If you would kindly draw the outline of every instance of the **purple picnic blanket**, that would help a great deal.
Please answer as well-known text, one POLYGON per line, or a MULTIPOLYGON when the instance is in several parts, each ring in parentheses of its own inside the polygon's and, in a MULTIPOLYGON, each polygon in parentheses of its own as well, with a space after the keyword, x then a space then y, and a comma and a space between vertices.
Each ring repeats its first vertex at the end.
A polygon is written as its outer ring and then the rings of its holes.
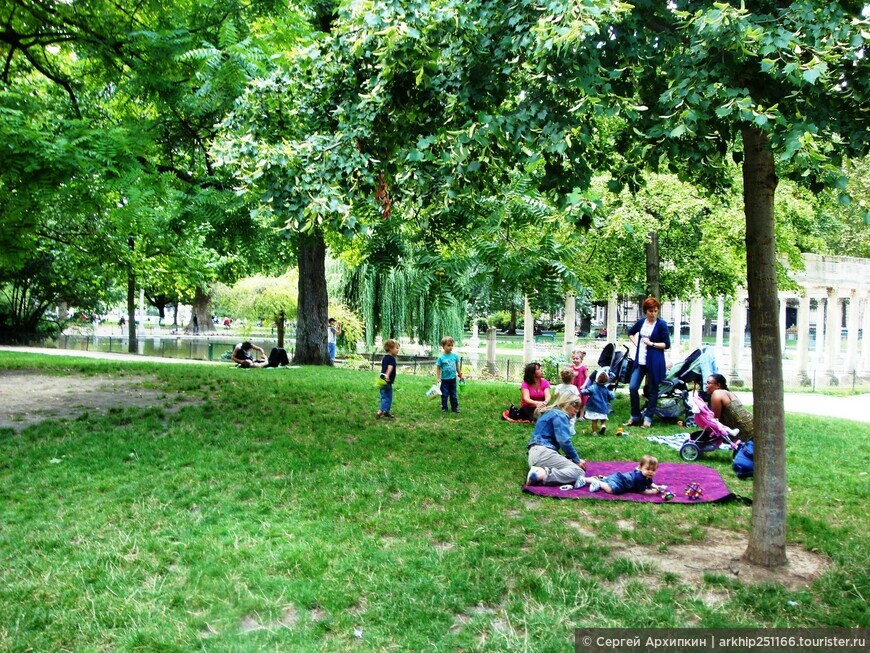
MULTIPOLYGON (((724 502, 737 498, 728 489, 720 475, 716 470, 700 464, 678 463, 659 463, 654 480, 657 485, 667 485, 669 491, 674 492, 674 497, 666 502, 660 494, 648 495, 637 493, 627 493, 620 495, 612 495, 601 490, 590 494, 588 487, 577 489, 572 488, 564 490, 557 486, 524 486, 523 491, 535 495, 554 498, 573 499, 594 499, 665 503, 689 503, 724 502), (689 484, 699 484, 702 493, 699 498, 691 498, 685 494, 689 484)), ((629 472, 637 468, 637 462, 628 461, 598 462, 591 462, 587 463, 586 477, 608 475, 617 472, 629 472)))

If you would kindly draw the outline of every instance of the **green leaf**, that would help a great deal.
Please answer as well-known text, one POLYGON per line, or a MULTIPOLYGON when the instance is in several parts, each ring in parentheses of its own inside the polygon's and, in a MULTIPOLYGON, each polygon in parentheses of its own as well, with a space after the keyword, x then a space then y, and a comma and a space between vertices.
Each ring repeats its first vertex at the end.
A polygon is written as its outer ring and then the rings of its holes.
POLYGON ((805 70, 802 75, 803 79, 810 84, 815 84, 818 79, 821 75, 823 71, 823 67, 819 66, 817 67, 805 70))
POLYGON ((671 131, 669 135, 672 138, 678 138, 686 133, 687 129, 684 124, 680 124, 671 131))

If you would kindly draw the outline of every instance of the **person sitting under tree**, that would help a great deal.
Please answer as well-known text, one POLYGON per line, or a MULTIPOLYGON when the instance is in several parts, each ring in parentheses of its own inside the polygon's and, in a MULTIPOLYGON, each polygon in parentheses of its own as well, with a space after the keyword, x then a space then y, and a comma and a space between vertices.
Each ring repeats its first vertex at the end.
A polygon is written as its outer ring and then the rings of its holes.
POLYGON ((268 366, 268 361, 262 348, 248 341, 246 341, 235 346, 233 350, 231 358, 239 367, 247 368, 256 367, 264 367, 268 366), (258 354, 256 360, 251 352, 254 349, 258 354))

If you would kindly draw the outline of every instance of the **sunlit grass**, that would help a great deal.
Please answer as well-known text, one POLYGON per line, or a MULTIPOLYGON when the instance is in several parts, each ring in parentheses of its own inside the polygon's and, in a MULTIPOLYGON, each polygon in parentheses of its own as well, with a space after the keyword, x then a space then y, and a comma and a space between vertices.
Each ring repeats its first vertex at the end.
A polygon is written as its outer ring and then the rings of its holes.
MULTIPOLYGON (((472 382, 460 398, 462 414, 441 415, 439 404, 424 398, 431 378, 399 376, 394 404, 395 422, 376 421, 377 397, 371 373, 319 368, 269 370, 51 359, 0 353, 0 368, 22 367, 59 375, 134 375, 166 393, 166 405, 87 413, 76 419, 43 423, 17 433, 1 430, 0 489, 0 650, 292 651, 377 650, 570 650, 574 626, 763 626, 868 625, 865 599, 870 593, 867 570, 868 426, 825 418, 788 417, 789 540, 832 558, 832 569, 804 591, 742 586, 712 573, 703 584, 724 597, 724 605, 706 605, 695 586, 619 555, 619 546, 667 547, 690 542, 702 547, 705 526, 746 532, 751 509, 740 504, 681 506, 541 499, 522 494, 529 427, 504 423, 498 416, 519 391, 512 385, 472 382), (170 413, 179 395, 200 401, 170 413)), ((594 460, 634 460, 647 451, 676 462, 678 453, 637 438, 576 436, 582 456, 594 460)), ((734 492, 751 497, 751 482, 735 480, 725 452, 701 460, 718 469, 734 492)), ((613 422, 627 417, 627 399, 619 397, 613 422)), ((676 432, 678 427, 659 426, 658 433, 676 432)))

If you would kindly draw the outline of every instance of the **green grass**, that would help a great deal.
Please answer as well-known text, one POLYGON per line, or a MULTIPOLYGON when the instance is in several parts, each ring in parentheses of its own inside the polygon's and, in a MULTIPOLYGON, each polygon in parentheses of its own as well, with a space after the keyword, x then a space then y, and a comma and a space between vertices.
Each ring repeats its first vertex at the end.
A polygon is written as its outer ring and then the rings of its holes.
MULTIPOLYGON (((868 626, 866 599, 870 594, 867 566, 868 426, 830 419, 788 416, 789 540, 831 558, 832 568, 804 591, 789 591, 775 585, 746 587, 714 572, 705 576, 703 586, 724 599, 722 605, 707 605, 679 578, 621 558, 615 543, 659 548, 701 541, 706 526, 746 532, 751 509, 740 504, 684 506, 538 499, 521 493, 529 428, 500 421, 497 415, 518 394, 514 385, 474 382, 460 397, 462 414, 442 416, 439 405, 423 397, 431 378, 399 376, 394 406, 396 422, 376 422, 377 397, 371 373, 332 369, 241 370, 225 367, 60 359, 0 353, 0 369, 29 368, 57 375, 148 375, 150 385, 166 391, 165 405, 87 413, 74 420, 47 422, 21 431, 0 430, 0 651, 281 651, 388 650, 571 651, 574 626, 868 626), (168 411, 181 398, 200 398, 199 404, 168 411), (617 519, 633 523, 634 530, 616 528, 617 519)), ((677 453, 636 438, 589 438, 574 438, 583 458, 632 461, 647 451, 673 462, 677 453)), ((751 497, 751 483, 735 480, 726 453, 703 458, 722 473, 732 491, 751 497)), ((627 418, 627 400, 619 398, 613 420, 627 418)), ((680 430, 661 425, 659 434, 680 430)))

